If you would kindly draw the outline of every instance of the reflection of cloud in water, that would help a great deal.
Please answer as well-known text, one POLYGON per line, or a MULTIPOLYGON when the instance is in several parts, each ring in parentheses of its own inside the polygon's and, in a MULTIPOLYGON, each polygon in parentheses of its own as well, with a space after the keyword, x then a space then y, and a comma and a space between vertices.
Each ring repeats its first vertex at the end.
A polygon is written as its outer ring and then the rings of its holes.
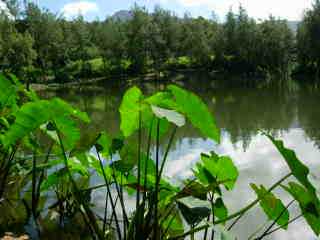
MULTIPOLYGON (((174 179, 182 179, 186 177, 192 176, 192 168, 199 159, 201 152, 209 152, 213 150, 222 155, 228 155, 232 158, 239 169, 240 175, 234 191, 225 193, 225 201, 231 213, 241 208, 250 202, 255 199, 255 195, 248 185, 253 182, 267 186, 271 185, 289 172, 287 165, 270 141, 263 135, 252 136, 252 140, 246 151, 243 151, 242 142, 232 143, 229 134, 224 132, 221 140, 221 144, 217 146, 211 141, 198 138, 185 138, 177 142, 177 145, 170 154, 165 174, 174 179)), ((320 151, 314 146, 313 142, 307 139, 303 130, 297 128, 281 133, 279 138, 283 140, 286 147, 294 149, 298 157, 306 164, 313 167, 320 167, 320 151)), ((239 239, 245 239, 266 220, 264 215, 260 209, 256 208, 250 212, 234 230, 239 239)), ((316 239, 304 220, 301 220, 291 226, 288 231, 281 231, 265 239, 288 239, 292 240, 309 239, 316 239)), ((279 189, 274 192, 286 203, 291 200, 290 196, 281 189, 279 189)), ((291 212, 291 217, 294 217, 300 213, 297 207, 292 207, 291 212)))

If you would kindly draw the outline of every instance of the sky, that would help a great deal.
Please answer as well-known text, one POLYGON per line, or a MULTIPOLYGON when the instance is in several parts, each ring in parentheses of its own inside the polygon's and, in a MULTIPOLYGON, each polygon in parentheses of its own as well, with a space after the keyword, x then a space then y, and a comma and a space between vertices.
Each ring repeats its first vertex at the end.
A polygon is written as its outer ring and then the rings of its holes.
POLYGON ((193 17, 202 16, 208 18, 212 17, 212 11, 216 14, 220 20, 223 20, 226 13, 230 8, 237 10, 240 3, 248 12, 249 16, 253 17, 256 19, 265 19, 271 14, 278 17, 292 21, 302 20, 304 10, 311 7, 313 0, 134 0, 53 0, 32 0, 38 3, 42 7, 47 8, 56 13, 62 13, 69 19, 74 17, 81 13, 87 20, 102 19, 113 14, 115 11, 130 9, 135 2, 139 5, 146 6, 151 12, 155 5, 159 5, 166 9, 172 10, 182 17, 185 12, 189 12, 193 17))

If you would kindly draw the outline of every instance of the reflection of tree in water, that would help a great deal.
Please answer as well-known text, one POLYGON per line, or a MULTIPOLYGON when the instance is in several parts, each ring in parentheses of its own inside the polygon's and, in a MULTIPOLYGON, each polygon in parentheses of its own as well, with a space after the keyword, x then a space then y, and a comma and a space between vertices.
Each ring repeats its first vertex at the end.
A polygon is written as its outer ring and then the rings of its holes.
POLYGON ((320 108, 319 104, 320 98, 320 86, 317 84, 307 84, 309 85, 304 85, 299 93, 298 110, 298 115, 299 121, 306 134, 315 144, 320 149, 320 108))
MULTIPOLYGON (((312 88, 307 89, 301 87, 298 92, 295 86, 295 89, 280 86, 268 85, 259 88, 259 82, 258 87, 242 85, 244 86, 230 86, 225 84, 222 86, 214 82, 210 82, 199 79, 198 81, 189 81, 194 84, 185 83, 185 87, 195 92, 204 99, 214 114, 217 121, 218 126, 228 133, 233 144, 241 142, 245 151, 248 147, 252 138, 263 131, 275 134, 300 124, 305 130, 308 136, 320 146, 320 133, 319 129, 320 111, 318 104, 320 93, 319 89, 312 88)), ((47 93, 48 96, 56 95, 65 99, 88 113, 92 120, 91 124, 83 129, 86 131, 100 131, 105 130, 113 135, 119 134, 119 125, 120 121, 118 109, 125 90, 124 87, 107 88, 92 88, 84 90, 74 89, 64 90, 59 92, 47 93)), ((200 137, 198 131, 187 125, 178 131, 175 140, 177 144, 187 137, 190 140, 200 137)), ((153 92, 157 89, 163 89, 165 84, 153 84, 150 83, 141 85, 141 89, 145 92, 153 92)))

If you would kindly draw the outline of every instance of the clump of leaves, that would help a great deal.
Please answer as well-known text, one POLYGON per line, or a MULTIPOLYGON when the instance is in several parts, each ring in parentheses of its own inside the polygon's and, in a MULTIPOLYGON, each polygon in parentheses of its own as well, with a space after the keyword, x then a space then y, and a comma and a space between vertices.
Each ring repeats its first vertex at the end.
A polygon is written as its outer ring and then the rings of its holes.
POLYGON ((5 198, 8 180, 20 175, 23 180, 14 182, 19 192, 26 187, 30 189, 31 195, 25 194, 22 200, 29 216, 39 223, 45 212, 44 206, 48 195, 55 195, 55 201, 49 208, 57 213, 62 221, 64 217, 75 218, 80 216, 92 234, 99 239, 153 239, 182 239, 189 236, 194 239, 196 233, 203 231, 203 240, 216 237, 234 239, 229 233, 232 227, 251 209, 259 203, 271 224, 265 228, 255 232, 254 236, 260 234, 256 239, 261 239, 280 229, 286 229, 295 218, 290 220, 289 207, 295 201, 300 207, 301 213, 316 235, 320 235, 320 207, 316 189, 309 179, 309 170, 297 157, 293 151, 285 147, 283 142, 268 136, 288 165, 289 173, 269 188, 261 185, 250 184, 258 198, 235 213, 229 213, 224 197, 226 191, 231 191, 236 187, 239 171, 229 156, 220 156, 215 152, 201 154, 199 161, 193 169, 194 176, 181 182, 181 185, 174 184, 164 174, 165 165, 177 131, 188 122, 198 130, 200 135, 220 143, 220 132, 212 113, 198 96, 178 86, 170 85, 164 90, 146 97, 138 87, 132 87, 125 93, 119 110, 121 119, 119 134, 113 137, 106 132, 82 134, 78 123, 87 124, 91 121, 88 116, 60 99, 40 100, 34 92, 25 90, 16 78, 0 76, 0 87, 3 93, 0 97, 0 152, 1 156, 0 169, 0 209, 5 198), (97 190, 105 193, 105 209, 102 214, 92 210, 91 193, 97 190), (280 186, 292 196, 293 201, 286 205, 272 191, 280 186), (126 193, 135 197, 135 206, 131 211, 128 207, 126 193), (102 184, 95 186, 89 185, 92 176, 101 178, 102 184), (27 150, 32 152, 32 158, 21 161, 17 156, 21 156, 27 150), (160 154, 160 138, 167 138, 166 145, 162 154, 160 154), (287 179, 293 176, 298 181, 285 184, 287 179), (20 169, 18 174, 15 169, 20 169))

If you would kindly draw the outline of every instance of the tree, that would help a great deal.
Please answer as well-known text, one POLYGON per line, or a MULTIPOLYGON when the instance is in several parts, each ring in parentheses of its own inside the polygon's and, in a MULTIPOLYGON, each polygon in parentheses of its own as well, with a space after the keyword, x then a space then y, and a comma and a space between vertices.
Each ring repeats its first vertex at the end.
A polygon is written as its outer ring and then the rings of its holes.
POLYGON ((301 67, 306 69, 310 69, 315 72, 317 76, 319 76, 320 62, 320 41, 319 43, 320 35, 320 0, 315 0, 312 9, 306 12, 302 22, 299 26, 298 31, 297 38, 298 60, 301 67))
POLYGON ((150 17, 146 9, 139 6, 135 4, 132 10, 133 18, 128 22, 127 29, 127 43, 128 57, 132 64, 133 71, 137 72, 141 72, 145 71, 148 61, 148 51, 150 51, 149 44, 150 40, 150 36, 147 30, 148 30, 147 26, 149 25, 150 21, 150 17))
POLYGON ((105 22, 99 23, 96 30, 98 34, 97 35, 97 44, 100 54, 103 59, 105 67, 106 69, 107 62, 119 69, 122 60, 126 59, 126 33, 125 35, 126 27, 126 23, 116 19, 109 18, 105 22))
POLYGON ((16 31, 14 23, 8 18, 2 15, 0 23, 0 52, 1 54, 0 61, 3 69, 8 70, 20 76, 24 75, 24 69, 30 67, 33 63, 33 62, 36 57, 36 53, 33 48, 34 42, 33 38, 31 36, 28 32, 22 33, 16 31))

